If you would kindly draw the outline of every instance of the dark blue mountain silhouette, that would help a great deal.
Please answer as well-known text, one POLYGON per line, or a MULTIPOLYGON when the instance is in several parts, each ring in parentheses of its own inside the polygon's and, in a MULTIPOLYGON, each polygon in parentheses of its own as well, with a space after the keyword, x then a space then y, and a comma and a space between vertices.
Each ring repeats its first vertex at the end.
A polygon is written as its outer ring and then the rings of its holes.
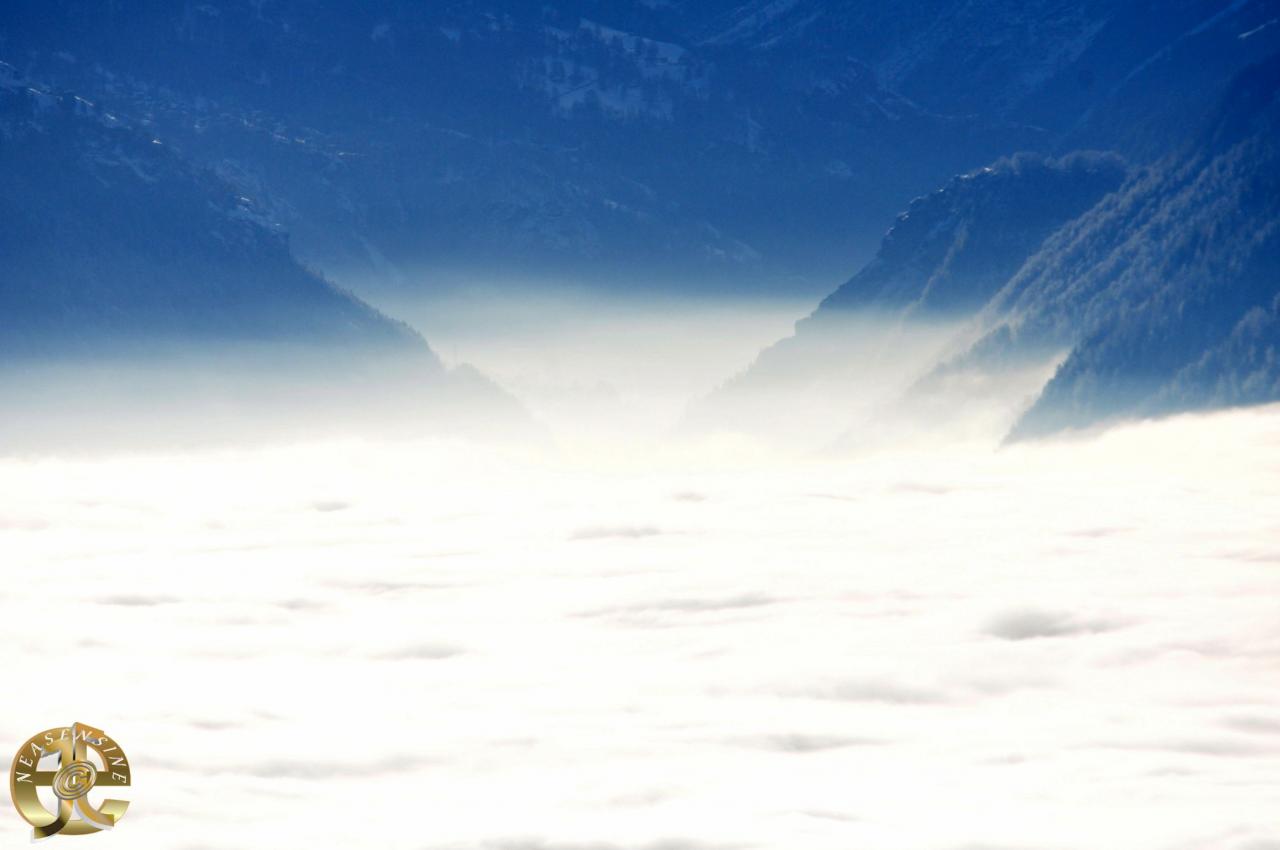
POLYGON ((310 0, 90 3, 75 0, 14 0, 0 24, 0 54, 30 76, 63 85, 141 122, 191 160, 210 166, 292 233, 299 256, 327 271, 416 275, 433 269, 506 268, 527 275, 565 274, 606 286, 650 285, 815 290, 873 252, 883 228, 904 200, 1019 149, 1061 154, 1075 148, 1113 148, 1139 164, 1171 149, 1170 126, 1205 109, 1217 84, 1280 45, 1272 3, 1181 0, 1155 8, 1145 0, 1109 2, 912 0, 891 4, 837 2, 526 2, 479 0, 441 4, 387 0, 345 5, 310 0))
POLYGON ((441 426, 519 430, 528 421, 516 403, 471 369, 446 369, 419 334, 336 287, 292 258, 286 236, 274 229, 250 199, 238 195, 219 177, 180 158, 157 138, 82 97, 35 84, 0 64, 0 316, 0 392, 8 401, 0 441, 7 451, 26 446, 95 444, 104 439, 130 445, 150 445, 182 433, 227 436, 268 428, 316 430, 362 422, 376 427, 401 421, 410 434, 441 426))
POLYGON ((156 139, 78 96, 41 88, 0 66, 0 178, 5 186, 0 196, 0 253, 4 258, 4 276, 0 284, 0 345, 8 355, 101 354, 160 340, 182 343, 286 342, 349 352, 364 349, 412 354, 430 368, 440 368, 424 341, 406 326, 393 321, 299 265, 291 255, 285 236, 266 225, 253 204, 214 176, 185 162, 156 139))
POLYGON ((1179 153, 1146 170, 1122 190, 1055 237, 1008 285, 992 307, 1005 318, 992 348, 1017 351, 1020 346, 1070 345, 1071 354, 1013 433, 1021 437, 1128 415, 1151 415, 1198 408, 1280 400, 1280 166, 1280 56, 1243 72, 1215 111, 1206 128, 1179 153))
POLYGON ((1126 417, 1280 400, 1280 84, 1280 54, 1240 72, 1203 118, 1185 130, 1177 150, 1128 173, 1113 156, 1083 152, 1052 161, 1021 155, 955 180, 913 203, 886 236, 875 259, 797 326, 796 335, 764 351, 753 366, 696 409, 695 420, 714 423, 752 393, 819 387, 824 394, 860 394, 867 379, 907 353, 896 333, 961 320, 951 347, 978 338, 914 384, 912 405, 959 385, 977 386, 1067 356, 1010 436, 1019 439, 1126 417), (869 350, 859 339, 878 329, 890 335, 869 350))

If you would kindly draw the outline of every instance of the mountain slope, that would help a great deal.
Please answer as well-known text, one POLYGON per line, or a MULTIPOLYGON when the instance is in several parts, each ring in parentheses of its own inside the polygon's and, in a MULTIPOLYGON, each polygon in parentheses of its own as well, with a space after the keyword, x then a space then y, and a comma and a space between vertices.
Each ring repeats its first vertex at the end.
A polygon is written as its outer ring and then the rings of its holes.
POLYGON ((221 175, 292 233, 298 255, 331 273, 416 284, 440 271, 567 277, 605 287, 762 288, 814 292, 873 252, 883 227, 904 199, 936 187, 948 177, 1021 149, 1058 154, 1076 148, 1117 148, 1139 163, 1166 151, 1171 123, 1202 110, 1208 92, 1237 69, 1280 45, 1274 0, 1144 2, 959 2, 668 2, 579 0, 542 4, 487 0, 434 5, 388 0, 338 7, 313 0, 87 3, 77 0, 17 0, 0 23, 0 57, 147 124, 160 139, 221 175))
POLYGON ((914 200, 884 237, 875 259, 822 303, 814 316, 818 321, 829 312, 872 309, 892 310, 905 309, 918 317, 970 314, 987 302, 999 287, 1058 227, 1089 209, 1104 195, 1120 186, 1125 174, 1125 164, 1114 155, 1078 153, 1057 160, 1022 154, 955 178, 930 195, 914 200))
POLYGON ((188 165, 161 144, 76 95, 43 89, 20 79, 12 69, 0 68, 0 216, 6 225, 0 234, 5 273, 0 285, 0 345, 9 353, 49 354, 98 353, 167 339, 182 344, 264 342, 415 353, 424 363, 437 365, 426 344, 406 326, 394 322, 297 264, 283 236, 258 222, 253 204, 210 175, 188 165))
POLYGON ((1280 29, 1273 25, 1280 7, 1274 0, 1177 0, 1155 3, 1145 0, 982 0, 909 0, 888 5, 853 0, 754 0, 720 18, 708 40, 768 54, 808 53, 816 63, 836 61, 850 52, 872 67, 888 87, 928 109, 979 112, 1045 128, 1058 142, 1058 150, 1083 147, 1118 149, 1130 157, 1167 151, 1178 120, 1196 116, 1214 101, 1218 86, 1239 70, 1280 48, 1280 29))
POLYGON ((994 299, 991 312, 1004 318, 978 351, 1014 351, 1067 344, 1071 353, 1015 431, 1015 436, 1029 436, 1128 415, 1148 415, 1202 407, 1276 400, 1280 377, 1277 371, 1276 300, 1280 293, 1280 55, 1241 74, 1206 127, 1182 153, 1156 166, 1057 236, 994 299))
POLYGON ((893 403, 901 388, 929 369, 951 344, 954 331, 968 321, 1057 228, 1081 214, 1122 183, 1127 169, 1116 156, 1082 152, 1056 160, 1024 153, 951 180, 942 188, 913 202, 887 233, 874 260, 823 302, 810 316, 797 323, 794 335, 763 351, 749 368, 692 408, 687 421, 695 428, 759 433, 824 442, 837 438, 855 417, 869 416, 893 403))
POLYGON ((441 428, 516 432, 527 425, 527 416, 511 398, 471 369, 446 369, 417 333, 307 270, 292 257, 285 236, 268 225, 252 202, 203 169, 192 166, 148 134, 76 95, 36 85, 0 64, 0 313, 0 397, 6 399, 0 442, 5 449, 98 445, 155 446, 177 437, 221 440, 279 431, 320 433, 352 427, 420 433, 441 428))
POLYGON ((19 2, 0 25, 0 56, 143 121, 190 158, 216 169, 290 229, 301 256, 328 270, 397 269, 412 277, 419 266, 568 272, 584 278, 624 277, 641 260, 653 277, 741 287, 745 277, 781 279, 841 265, 891 211, 904 183, 921 189, 975 161, 987 161, 1012 141, 1033 144, 1034 131, 1014 130, 977 116, 951 116, 920 109, 889 91, 855 57, 823 69, 693 45, 687 38, 692 14, 640 2, 534 5, 515 2, 420 4, 387 1, 336 9, 315 1, 102 4, 19 2))

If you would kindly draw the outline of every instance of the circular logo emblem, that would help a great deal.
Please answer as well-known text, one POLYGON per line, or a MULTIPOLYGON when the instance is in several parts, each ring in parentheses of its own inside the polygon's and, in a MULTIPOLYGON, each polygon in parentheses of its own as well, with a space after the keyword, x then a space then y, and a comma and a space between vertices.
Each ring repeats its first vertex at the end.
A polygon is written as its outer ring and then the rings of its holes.
POLYGON ((131 784, 130 766, 122 749, 101 730, 78 723, 72 726, 54 728, 33 736, 18 751, 14 758, 10 775, 11 796, 18 812, 33 827, 35 839, 59 835, 86 835, 113 828, 124 815, 129 802, 106 798, 95 804, 89 795, 96 789, 127 787, 131 784), (51 789, 52 797, 41 800, 41 788, 51 789))

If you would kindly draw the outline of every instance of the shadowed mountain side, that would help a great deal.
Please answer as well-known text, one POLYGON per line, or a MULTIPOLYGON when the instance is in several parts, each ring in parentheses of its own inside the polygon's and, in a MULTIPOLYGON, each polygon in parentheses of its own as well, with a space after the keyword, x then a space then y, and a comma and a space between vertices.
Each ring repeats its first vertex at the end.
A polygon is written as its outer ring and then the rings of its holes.
POLYGON ((1125 176, 1124 163, 1115 155, 1081 152, 1054 160, 1024 153, 999 161, 984 169, 957 177, 930 195, 914 200, 887 233, 874 260, 821 304, 813 317, 818 323, 834 312, 872 308, 886 310, 906 309, 913 317, 966 315, 980 308, 1056 228, 1092 207, 1101 197, 1119 187, 1125 176))
POLYGON ((250 204, 213 176, 188 164, 146 134, 73 94, 50 91, 20 79, 11 69, 0 68, 0 250, 5 269, 0 284, 0 380, 7 403, 2 438, 10 450, 23 440, 43 442, 59 431, 93 440, 108 418, 122 432, 157 424, 186 405, 186 431, 217 431, 240 416, 242 431, 266 421, 312 416, 329 424, 366 419, 371 407, 404 407, 424 429, 435 419, 457 421, 467 409, 485 421, 527 421, 516 403, 483 378, 469 370, 447 370, 417 333, 298 265, 283 235, 262 224, 250 204))
POLYGON ((1280 48, 1280 30, 1274 23, 1280 8, 1274 0, 1176 0, 1155 4, 1145 0, 908 0, 894 3, 868 3, 863 0, 753 0, 715 19, 710 41, 776 56, 803 53, 816 68, 853 54, 876 70, 887 87, 929 110, 975 112, 1046 129, 1056 151, 1084 148, 1116 149, 1133 161, 1145 161, 1176 148, 1189 122, 1197 121, 1217 99, 1221 85, 1236 73, 1280 48))
MULTIPOLYGON (((754 366, 711 398, 708 407, 768 389, 776 399, 821 387, 846 413, 865 387, 855 381, 839 387, 829 377, 862 369, 877 378, 887 373, 882 364, 915 363, 919 379, 906 375, 906 395, 882 401, 867 419, 956 417, 994 404, 1007 414, 1013 440, 1130 417, 1277 400, 1280 387, 1280 300, 1280 55, 1240 73, 1199 128, 1191 127, 1179 152, 1143 169, 1092 206, 1080 198, 1038 247, 1025 248, 1046 229, 1033 201, 1026 216, 1014 204, 968 205, 968 217, 988 227, 967 229, 944 201, 964 180, 919 204, 891 233, 876 260, 799 325, 795 337, 764 352, 754 366), (971 281, 980 280, 987 293, 975 293, 947 336, 926 346, 892 331, 893 319, 904 329, 929 316, 930 296, 971 281), (1023 240, 990 237, 1002 220, 992 210, 1038 230, 1023 240), (874 356, 849 340, 854 332, 880 339, 874 356), (843 318, 861 313, 882 317, 869 325, 843 318), (971 261, 983 274, 955 273, 971 261), (987 253, 980 237, 1005 248, 987 253)), ((697 410, 694 422, 717 422, 715 406, 697 410)), ((754 424, 738 410, 719 421, 734 421, 754 424)), ((1061 185, 1048 188, 1053 196, 1071 197, 1061 185)))
POLYGON ((1275 311, 1280 282, 1280 65, 1279 56, 1242 74, 1202 133, 1182 153, 1152 168, 1053 238, 993 301, 990 314, 1003 317, 1001 325, 975 349, 976 360, 1058 347, 1071 353, 1011 436, 1021 438, 1125 416, 1161 414, 1180 410, 1275 400, 1278 375, 1275 311))
POLYGON ((881 86, 874 71, 853 57, 815 70, 800 56, 779 57, 699 46, 688 40, 703 12, 641 2, 533 4, 503 0, 449 4, 389 2, 335 6, 314 0, 274 0, 251 4, 219 0, 178 8, 169 3, 99 4, 44 0, 19 4, 0 26, 0 57, 142 120, 190 159, 215 169, 294 235, 297 255, 336 275, 404 283, 426 266, 587 280, 598 286, 659 286, 738 292, 750 285, 813 287, 813 266, 826 274, 869 250, 875 229, 902 196, 1011 148, 1041 144, 1043 132, 980 116, 922 109, 881 86))
POLYGON ((0 24, 0 53, 31 75, 83 93, 120 114, 147 121, 157 137, 229 180, 260 212, 290 229, 298 256, 355 285, 420 286, 435 272, 471 271, 567 279, 601 288, 811 293, 873 254, 884 221, 907 199, 977 165, 1018 150, 1118 149, 1133 162, 1145 162, 1176 145, 1180 120, 1203 113, 1207 93, 1280 42, 1273 1, 1176 0, 1155 12, 1148 1, 911 0, 901 3, 699 0, 572 0, 538 5, 512 0, 418 3, 394 0, 342 5, 311 0, 91 3, 69 0, 13 0, 0 24))
POLYGON ((894 395, 958 345, 955 335, 1057 227, 1079 215, 1123 182, 1126 168, 1116 156, 1097 153, 1077 153, 1057 160, 1024 153, 951 180, 945 187, 913 202, 885 236, 875 260, 819 305, 811 316, 797 323, 794 335, 765 350, 747 370, 691 409, 688 423, 694 427, 773 431, 787 419, 783 432, 803 432, 808 439, 833 439, 846 428, 851 413, 889 404, 894 395))
POLYGON ((102 354, 159 340, 197 342, 278 342, 412 353, 428 366, 440 367, 426 345, 408 326, 393 321, 299 265, 290 254, 286 238, 258 221, 252 205, 210 174, 190 166, 157 141, 75 95, 44 90, 10 76, 0 79, 0 215, 6 223, 0 235, 6 273, 0 284, 0 346, 8 355, 102 354))

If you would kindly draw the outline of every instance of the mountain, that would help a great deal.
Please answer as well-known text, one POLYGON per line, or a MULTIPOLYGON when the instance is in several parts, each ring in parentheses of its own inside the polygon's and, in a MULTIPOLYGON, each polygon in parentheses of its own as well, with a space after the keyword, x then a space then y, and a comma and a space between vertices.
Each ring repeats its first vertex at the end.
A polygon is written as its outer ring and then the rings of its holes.
POLYGON ((424 342, 408 327, 391 320, 296 263, 283 235, 264 225, 253 204, 213 176, 183 161, 160 142, 79 96, 40 87, 20 78, 12 68, 0 66, 0 215, 6 223, 0 235, 5 274, 0 286, 0 347, 9 355, 98 354, 162 340, 189 343, 275 342, 314 346, 412 352, 429 368, 440 368, 424 342))
POLYGON ((332 425, 363 417, 374 408, 411 410, 416 428, 478 414, 501 421, 522 419, 517 404, 470 370, 447 370, 419 335, 297 263, 284 235, 269 225, 255 205, 208 171, 185 161, 152 135, 77 95, 37 84, 0 64, 0 257, 4 262, 0 286, 0 394, 9 399, 0 438, 8 448, 48 434, 54 419, 69 432, 110 422, 118 429, 156 426, 185 402, 202 412, 187 420, 210 416, 241 429, 264 419, 281 423, 311 414, 332 425))
POLYGON ((995 297, 989 311, 1000 320, 969 357, 974 361, 1023 356, 1057 346, 1070 353, 1013 433, 1019 438, 1126 416, 1156 415, 1191 409, 1280 400, 1280 106, 1280 59, 1279 55, 1246 71, 1237 79, 1203 129, 1178 153, 1137 175, 1127 186, 1056 235, 995 297))
POLYGON ((887 311, 904 310, 916 317, 967 315, 984 305, 1004 282, 1061 225, 1085 212, 1106 194, 1118 188, 1125 176, 1124 161, 1114 154, 1077 153, 1056 160, 1022 153, 971 173, 957 176, 933 193, 913 201, 886 234, 873 261, 821 303, 813 318, 816 322, 841 311, 875 309, 887 311))
POLYGON ((1015 136, 1029 143, 1036 132, 923 110, 886 90, 856 57, 815 74, 802 63, 783 68, 769 58, 698 46, 689 39, 690 19, 643 4, 375 3, 336 8, 316 1, 96 4, 55 0, 16 4, 0 25, 0 53, 28 73, 83 92, 119 114, 133 116, 189 158, 214 169, 290 231, 301 257, 327 270, 415 274, 420 267, 619 276, 642 260, 648 277, 717 280, 739 289, 745 277, 797 273, 799 257, 845 256, 888 215, 903 180, 927 186, 975 159, 988 160, 1015 136))
POLYGON ((777 56, 805 54, 815 63, 839 62, 844 55, 856 55, 873 69, 885 86, 925 108, 954 114, 977 113, 1043 128, 1061 149, 1088 147, 1116 149, 1130 157, 1170 150, 1168 130, 1178 128, 1178 119, 1198 116, 1214 101, 1221 83, 1247 65, 1264 59, 1280 45, 1275 19, 1280 6, 1272 0, 1161 0, 909 0, 885 5, 855 0, 755 0, 720 17, 710 41, 777 56))
POLYGON ((692 409, 689 421, 703 427, 721 427, 830 440, 846 430, 856 411, 887 404, 902 385, 933 365, 959 331, 1057 229, 1084 213, 1126 180, 1126 166, 1116 155, 1084 152, 1056 158, 1022 153, 953 179, 937 190, 912 202, 884 237, 875 258, 796 325, 794 334, 762 352, 750 367, 692 409))
POLYGON ((408 287, 449 272, 568 278, 604 286, 815 291, 873 252, 883 229, 903 200, 1019 149, 1059 155, 1076 148, 1113 148, 1139 164, 1168 152, 1171 125, 1202 110, 1211 91, 1231 74, 1280 45, 1274 0, 1119 2, 909 0, 893 4, 807 0, 680 2, 578 0, 545 4, 484 0, 439 4, 384 0, 340 7, 315 0, 102 1, 14 0, 0 23, 0 55, 31 76, 65 86, 143 125, 190 160, 211 168, 290 234, 302 259, 345 280, 397 281, 408 287))
POLYGON ((856 420, 955 419, 977 408, 999 409, 1014 440, 1126 418, 1280 400, 1280 53, 1237 74, 1204 118, 1186 130, 1176 151, 1128 173, 1115 156, 1081 152, 1055 160, 1020 155, 952 181, 931 195, 915 200, 886 236, 875 259, 797 325, 795 335, 764 351, 750 368, 693 410, 692 423, 776 432, 779 417, 799 417, 803 434, 829 438, 856 420))
MULTIPOLYGON (((2 344, 14 352, 87 352, 136 343, 292 346, 302 367, 372 388, 389 358, 423 376, 445 372, 418 336, 332 285, 427 288, 444 278, 545 280, 626 290, 818 293, 839 273, 868 264, 718 397, 723 402, 749 387, 817 396, 790 418, 822 431, 885 402, 894 388, 926 371, 946 381, 1011 368, 1031 378, 1065 360, 1016 433, 1033 434, 1108 418, 1270 397, 1272 294, 1271 57, 1280 51, 1280 0, 909 0, 889 5, 840 0, 606 0, 323 3, 319 0, 13 0, 0 21, 0 57, 10 61, 0 103, 0 179, 6 181, 2 344), (917 202, 880 238, 904 200, 942 186, 917 202)), ((755 409, 733 419, 748 423, 776 415, 755 409)))

